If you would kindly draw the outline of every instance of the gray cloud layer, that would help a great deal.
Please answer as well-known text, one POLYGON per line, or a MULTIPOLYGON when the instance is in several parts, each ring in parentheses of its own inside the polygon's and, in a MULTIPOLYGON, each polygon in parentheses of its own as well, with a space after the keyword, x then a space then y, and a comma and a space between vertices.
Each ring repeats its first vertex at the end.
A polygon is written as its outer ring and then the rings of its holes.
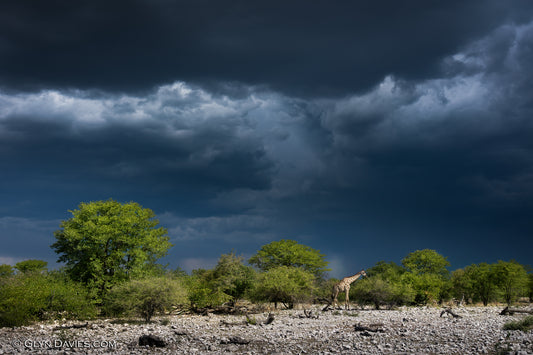
POLYGON ((9 1, 0 4, 0 67, 0 80, 7 88, 30 89, 70 87, 128 91, 145 90, 157 85, 168 84, 177 80, 214 85, 215 89, 220 82, 237 81, 250 85, 266 85, 275 90, 293 94, 337 94, 349 91, 366 90, 391 72, 407 79, 419 79, 436 75, 442 57, 457 50, 479 36, 504 23, 522 23, 529 20, 533 9, 532 2, 525 0, 456 1, 434 2, 417 0, 407 3, 383 0, 370 2, 344 1, 267 1, 180 1, 144 0, 124 1, 30 2, 9 1))
MULTIPOLYGON (((257 10, 254 5, 230 6, 223 12, 211 7, 201 21, 171 22, 172 5, 164 2, 138 2, 126 11, 126 23, 113 24, 115 9, 99 14, 97 1, 84 7, 65 5, 61 17, 41 15, 5 1, 3 8, 25 16, 0 22, 10 35, 0 41, 0 83, 6 88, 0 94, 0 214, 5 216, 4 236, 13 231, 13 218, 38 221, 68 218, 65 212, 83 201, 102 199, 136 200, 156 211, 179 247, 172 256, 195 265, 237 245, 246 253, 275 238, 297 238, 335 256, 335 265, 356 265, 345 253, 352 248, 363 256, 357 263, 371 264, 378 260, 403 256, 414 248, 433 247, 464 263, 514 257, 531 264, 528 248, 513 248, 513 244, 531 246, 533 199, 532 46, 533 28, 529 2, 513 2, 513 7, 497 2, 448 2, 416 11, 411 23, 395 23, 393 19, 411 12, 414 5, 402 5, 392 17, 382 18, 378 7, 340 3, 339 7, 311 4, 305 18, 296 17, 296 5, 288 4, 280 17, 266 15, 281 6, 275 2, 257 10), (121 40, 121 56, 114 57, 112 42, 121 40), (190 251, 201 246, 207 253, 191 258, 190 251), (480 21, 471 21, 469 11, 477 11, 480 21), (472 260, 472 250, 479 250, 481 260, 472 260), (98 20, 102 25, 96 29, 85 26, 98 20), (336 24, 321 19, 336 15, 336 24), (157 37, 152 48, 143 42, 157 37), (250 28, 248 35, 238 35, 243 28, 250 28), (60 71, 52 71, 51 57, 60 71), (392 31, 399 33, 391 39, 386 35, 392 31), (137 44, 143 51, 133 56, 137 44), (179 35, 193 28, 191 36, 179 35), (140 16, 147 21, 134 25, 140 16), (463 253, 455 246, 464 243, 463 253), (48 31, 34 30, 43 25, 48 31)), ((180 16, 195 14, 202 8, 186 8, 180 16)))

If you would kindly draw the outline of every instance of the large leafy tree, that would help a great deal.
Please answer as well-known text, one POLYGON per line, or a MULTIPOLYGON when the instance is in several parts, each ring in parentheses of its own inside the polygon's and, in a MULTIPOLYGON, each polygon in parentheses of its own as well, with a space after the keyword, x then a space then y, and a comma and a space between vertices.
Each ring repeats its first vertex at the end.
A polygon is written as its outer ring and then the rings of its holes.
POLYGON ((481 263, 479 264, 473 264, 465 267, 465 272, 472 285, 473 297, 474 300, 481 300, 485 307, 496 297, 497 286, 495 280, 494 266, 486 263, 481 263))
POLYGON ((403 266, 409 271, 402 276, 403 280, 410 284, 416 292, 415 301, 418 303, 426 303, 430 301, 440 301, 445 297, 449 287, 449 272, 446 268, 450 265, 446 258, 435 251, 430 249, 424 249, 415 251, 407 255, 402 261, 403 266))
POLYGON ((263 246, 256 254, 249 259, 249 263, 257 267, 263 271, 267 271, 280 266, 295 267, 300 268, 313 274, 317 277, 322 277, 326 271, 331 270, 327 268, 328 262, 324 260, 324 255, 320 251, 301 244, 293 240, 285 240, 275 241, 263 246))
POLYGON ((80 281, 92 287, 97 287, 102 296, 112 284, 121 280, 125 280, 132 276, 142 275, 157 268, 156 260, 165 255, 171 245, 165 228, 158 226, 159 222, 151 209, 142 208, 139 204, 132 202, 123 204, 111 199, 106 201, 100 201, 80 204, 78 209, 70 211, 73 217, 62 222, 59 230, 54 233, 57 240, 51 247, 60 255, 58 262, 66 262, 68 273, 73 280, 80 281))
POLYGON ((414 301, 415 293, 411 284, 405 281, 403 276, 407 270, 393 262, 378 261, 376 265, 366 270, 368 277, 355 284, 351 291, 351 296, 361 304, 373 304, 378 309, 383 305, 391 306, 398 305, 409 303, 414 301))
POLYGON ((509 305, 518 297, 527 294, 527 290, 528 276, 526 271, 523 266, 514 260, 507 262, 501 260, 493 266, 495 281, 506 303, 509 305))
POLYGON ((243 264, 244 257, 236 256, 234 252, 227 254, 222 254, 213 270, 206 275, 208 280, 210 281, 214 288, 219 290, 232 297, 232 301, 234 302, 243 297, 246 291, 252 287, 255 276, 255 272, 252 267, 243 264))
POLYGON ((314 274, 297 267, 283 266, 279 266, 270 269, 263 273, 259 274, 256 287, 251 294, 251 298, 256 301, 274 302, 276 309, 278 303, 283 303, 286 308, 293 308, 296 303, 312 300, 314 287, 314 274))
POLYGON ((402 261, 402 263, 407 270, 417 275, 430 274, 435 274, 445 276, 449 273, 447 269, 450 265, 446 257, 443 256, 434 250, 428 249, 414 251, 407 255, 402 261))

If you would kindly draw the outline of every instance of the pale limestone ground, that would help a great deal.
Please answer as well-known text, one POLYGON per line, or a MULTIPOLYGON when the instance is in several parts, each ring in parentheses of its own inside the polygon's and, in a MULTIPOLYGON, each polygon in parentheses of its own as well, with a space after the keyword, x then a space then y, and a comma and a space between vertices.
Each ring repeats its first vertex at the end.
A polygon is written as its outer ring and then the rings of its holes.
MULTIPOLYGON (((477 307, 455 308, 454 312, 462 316, 459 320, 448 316, 440 317, 442 308, 403 308, 391 311, 361 310, 340 311, 321 313, 318 307, 312 311, 319 315, 318 319, 303 318, 303 310, 293 310, 274 312, 275 321, 268 325, 246 325, 244 316, 224 316, 220 315, 198 316, 178 316, 164 317, 151 324, 114 324, 109 320, 90 321, 88 328, 53 330, 60 325, 79 324, 84 322, 39 324, 27 327, 0 329, 0 354, 27 353, 39 353, 48 354, 77 352, 98 354, 107 353, 127 354, 168 353, 225 354, 395 354, 479 354, 487 353, 533 354, 533 332, 507 331, 502 330, 503 324, 511 320, 521 319, 524 315, 506 316, 499 315, 502 307, 477 307), (157 335, 168 343, 164 348, 147 348, 138 346, 138 338, 144 334, 157 335), (354 331, 355 324, 379 328, 382 332, 354 331), (236 337, 248 344, 232 344, 236 337), (224 323, 241 323, 225 325, 224 323)), ((265 321, 267 313, 254 315, 258 322, 265 321)))

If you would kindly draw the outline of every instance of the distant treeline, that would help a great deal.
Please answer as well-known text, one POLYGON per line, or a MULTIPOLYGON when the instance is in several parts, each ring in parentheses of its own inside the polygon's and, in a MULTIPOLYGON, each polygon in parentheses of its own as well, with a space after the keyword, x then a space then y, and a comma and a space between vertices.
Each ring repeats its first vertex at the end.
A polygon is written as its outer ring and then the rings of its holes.
MULTIPOLYGON (((79 209, 71 211, 74 217, 61 223, 60 230, 55 232, 56 241, 52 246, 66 266, 59 270, 47 271, 47 262, 39 260, 25 260, 14 265, 0 265, 0 326, 17 326, 48 319, 88 319, 100 316, 129 317, 141 317, 147 322, 155 315, 178 310, 182 311, 199 312, 223 306, 230 310, 239 301, 245 300, 252 303, 271 303, 278 307, 292 308, 296 303, 322 303, 330 301, 333 287, 339 280, 326 277, 329 270, 324 256, 319 251, 291 240, 275 241, 265 245, 247 261, 233 252, 221 255, 215 268, 194 270, 190 275, 180 269, 172 270, 156 262, 172 247, 165 229, 160 226, 153 212, 134 203, 122 204, 112 200, 79 204, 79 209)), ((412 251, 399 264, 381 261, 366 270, 368 276, 351 284, 350 299, 361 306, 372 305, 377 308, 404 305, 436 304, 453 300, 465 303, 515 302, 520 297, 533 298, 533 275, 530 269, 514 261, 475 264, 450 272, 447 259, 432 249, 412 251)))

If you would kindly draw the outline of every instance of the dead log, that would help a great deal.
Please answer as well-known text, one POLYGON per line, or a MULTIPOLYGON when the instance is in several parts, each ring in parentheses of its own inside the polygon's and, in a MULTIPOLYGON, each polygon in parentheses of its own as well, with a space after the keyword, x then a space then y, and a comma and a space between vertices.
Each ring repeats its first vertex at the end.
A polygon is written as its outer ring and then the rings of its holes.
POLYGON ((314 315, 313 316, 313 312, 311 310, 307 311, 308 310, 304 309, 304 315, 299 315, 299 318, 319 319, 319 315, 318 314, 314 315))
POLYGON ((249 344, 250 342, 251 341, 237 336, 230 336, 230 337, 226 339, 223 339, 219 342, 222 344, 241 344, 239 345, 249 344))
POLYGON ((463 317, 459 315, 454 313, 450 308, 447 308, 445 309, 441 312, 440 316, 441 318, 444 314, 448 314, 452 316, 454 317, 452 318, 461 318, 463 317))
POLYGON ((263 324, 267 325, 272 323, 274 321, 274 317, 272 313, 269 313, 267 320, 263 323, 263 324))
POLYGON ((227 326, 244 325, 251 324, 246 321, 234 322, 228 322, 224 320, 221 320, 220 323, 222 325, 227 326))
POLYGON ((514 308, 507 307, 501 311, 500 314, 501 315, 512 315, 515 313, 520 313, 533 314, 533 310, 529 309, 526 309, 514 308))
POLYGON ((59 330, 70 329, 74 329, 87 328, 89 324, 87 321, 85 324, 76 324, 68 326, 58 326, 54 328, 53 327, 53 331, 59 330))
POLYGON ((354 331, 367 332, 374 332, 374 333, 379 332, 383 332, 385 331, 381 328, 380 327, 384 325, 382 324, 372 324, 368 326, 364 326, 360 324, 358 324, 354 325, 354 331))

